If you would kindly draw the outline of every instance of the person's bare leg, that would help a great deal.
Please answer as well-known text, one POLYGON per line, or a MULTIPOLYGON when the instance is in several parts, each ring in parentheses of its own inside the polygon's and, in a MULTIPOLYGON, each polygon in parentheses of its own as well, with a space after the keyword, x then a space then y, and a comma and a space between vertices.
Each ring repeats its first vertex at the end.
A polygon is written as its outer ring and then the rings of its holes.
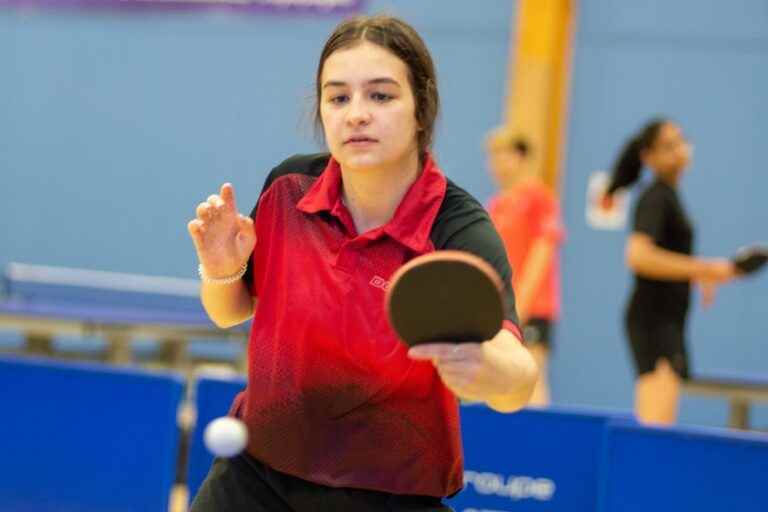
POLYGON ((635 389, 635 413, 639 421, 650 424, 663 425, 670 425, 676 423, 677 417, 681 382, 680 378, 666 359, 659 359, 653 372, 643 374, 637 379, 635 389))
POLYGON ((548 382, 548 368, 549 350, 544 344, 538 343, 534 343, 528 347, 539 369, 539 377, 528 405, 539 406, 547 406, 550 402, 550 396, 548 382))

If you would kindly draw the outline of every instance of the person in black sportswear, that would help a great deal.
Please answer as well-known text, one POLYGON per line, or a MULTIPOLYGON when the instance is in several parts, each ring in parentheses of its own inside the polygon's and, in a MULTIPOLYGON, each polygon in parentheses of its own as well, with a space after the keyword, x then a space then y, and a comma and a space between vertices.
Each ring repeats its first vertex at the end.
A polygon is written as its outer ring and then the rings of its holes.
POLYGON ((498 411, 514 411, 527 404, 537 377, 534 360, 521 341, 509 267, 502 243, 482 205, 445 177, 429 151, 439 103, 433 63, 423 41, 411 27, 395 17, 356 17, 338 25, 321 52, 316 78, 316 116, 330 153, 293 156, 272 169, 250 218, 238 213, 230 183, 199 205, 188 227, 200 261, 201 299, 211 318, 223 328, 253 318, 248 349, 248 383, 229 411, 245 423, 249 436, 246 451, 231 459, 217 459, 192 504, 192 512, 449 510, 441 500, 461 490, 463 478, 457 397, 482 401, 498 411), (387 285, 394 272, 411 258, 443 248, 470 251, 493 265, 506 284, 506 322, 498 334, 486 342, 451 345, 437 343, 410 349, 400 342, 388 322, 384 302, 387 285))
POLYGON ((679 195, 678 187, 690 160, 690 146, 679 125, 667 119, 653 119, 625 144, 614 165, 612 178, 604 199, 610 204, 612 194, 636 182, 646 165, 654 174, 653 182, 640 194, 635 207, 632 231, 626 244, 626 262, 635 277, 625 315, 625 326, 637 374, 635 389, 635 413, 639 420, 647 423, 670 424, 676 422, 681 379, 689 378, 689 365, 685 339, 686 322, 689 305, 691 283, 699 284, 706 307, 713 302, 716 288, 735 277, 735 269, 728 259, 706 259, 694 256, 694 228, 679 195))

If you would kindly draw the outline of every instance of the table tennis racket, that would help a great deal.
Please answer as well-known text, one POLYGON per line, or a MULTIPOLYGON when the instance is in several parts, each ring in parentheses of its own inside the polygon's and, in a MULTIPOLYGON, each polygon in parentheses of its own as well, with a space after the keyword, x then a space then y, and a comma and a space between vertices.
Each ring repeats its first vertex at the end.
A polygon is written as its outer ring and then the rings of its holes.
POLYGON ((504 317, 501 279, 493 267, 477 256, 461 251, 446 250, 426 254, 415 258, 396 271, 390 282, 386 298, 386 305, 390 322, 395 331, 408 346, 434 342, 481 342, 493 338, 501 329, 504 317))
POLYGON ((764 245, 751 245, 738 250, 731 260, 736 268, 737 274, 742 275, 752 274, 762 269, 768 262, 768 246, 764 245))

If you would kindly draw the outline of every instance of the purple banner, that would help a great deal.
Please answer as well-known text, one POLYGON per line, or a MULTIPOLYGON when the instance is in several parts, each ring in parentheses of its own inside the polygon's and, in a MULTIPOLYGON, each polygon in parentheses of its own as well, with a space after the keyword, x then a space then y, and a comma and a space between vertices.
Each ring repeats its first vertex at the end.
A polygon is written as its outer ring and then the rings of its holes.
POLYGON ((0 0, 0 7, 8 6, 26 8, 104 8, 108 9, 153 11, 190 10, 221 10, 244 13, 329 14, 348 14, 361 11, 365 0, 0 0))

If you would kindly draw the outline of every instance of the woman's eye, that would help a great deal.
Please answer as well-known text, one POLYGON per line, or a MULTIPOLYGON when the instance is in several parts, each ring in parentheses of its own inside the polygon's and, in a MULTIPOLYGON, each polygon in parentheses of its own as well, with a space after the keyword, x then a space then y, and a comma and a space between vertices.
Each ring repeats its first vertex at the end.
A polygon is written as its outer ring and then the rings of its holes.
POLYGON ((375 92, 371 94, 372 99, 374 99, 374 101, 381 102, 385 102, 391 100, 393 97, 390 95, 383 93, 377 92, 375 92))
POLYGON ((340 104, 345 102, 349 99, 347 95, 338 95, 331 97, 329 101, 332 103, 336 104, 340 104))

